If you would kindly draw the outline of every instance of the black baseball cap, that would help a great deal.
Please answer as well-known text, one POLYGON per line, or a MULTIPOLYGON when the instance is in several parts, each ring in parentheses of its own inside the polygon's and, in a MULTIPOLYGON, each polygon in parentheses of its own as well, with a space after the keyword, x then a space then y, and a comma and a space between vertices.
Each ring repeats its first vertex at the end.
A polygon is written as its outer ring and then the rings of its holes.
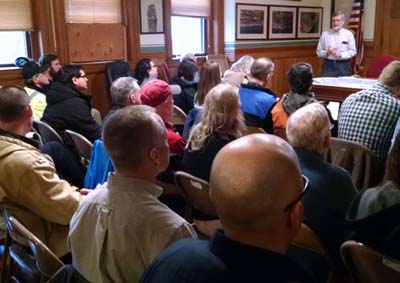
POLYGON ((31 79, 34 76, 41 73, 48 71, 49 67, 48 65, 44 65, 40 66, 39 64, 34 61, 30 61, 30 62, 25 63, 22 68, 22 75, 25 80, 31 79))

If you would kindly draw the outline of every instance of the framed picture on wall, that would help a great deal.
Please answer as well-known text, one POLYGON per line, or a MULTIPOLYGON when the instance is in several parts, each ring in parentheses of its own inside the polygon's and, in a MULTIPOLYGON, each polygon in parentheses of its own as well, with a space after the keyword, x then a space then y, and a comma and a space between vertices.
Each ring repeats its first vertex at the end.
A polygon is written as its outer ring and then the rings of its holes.
POLYGON ((149 34, 162 33, 164 32, 163 17, 163 0, 140 0, 140 30, 142 34, 149 34))
POLYGON ((297 8, 292 6, 270 6, 269 9, 268 39, 296 39, 296 24, 297 8))
POLYGON ((297 38, 319 38, 321 33, 322 27, 322 23, 323 7, 299 7, 298 12, 297 38))
POLYGON ((242 40, 267 39, 267 6, 263 5, 252 5, 236 3, 236 40, 242 40))

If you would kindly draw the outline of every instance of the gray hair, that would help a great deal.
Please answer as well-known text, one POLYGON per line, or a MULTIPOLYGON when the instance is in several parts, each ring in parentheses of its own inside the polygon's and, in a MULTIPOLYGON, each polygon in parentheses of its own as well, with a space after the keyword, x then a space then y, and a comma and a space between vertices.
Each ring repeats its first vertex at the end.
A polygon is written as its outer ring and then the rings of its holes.
POLYGON ((321 144, 330 132, 330 123, 326 109, 319 103, 311 103, 299 109, 289 116, 286 128, 286 133, 289 143, 294 147, 302 147, 311 150, 316 150, 321 144))
POLYGON ((274 64, 270 59, 266 58, 257 58, 253 63, 250 68, 251 76, 259 80, 265 80, 267 76, 273 73, 274 69, 274 64))
POLYGON ((131 77, 120 77, 115 80, 112 84, 110 89, 112 100, 113 105, 125 106, 131 94, 137 92, 141 89, 137 83, 136 79, 135 79, 131 77))
POLYGON ((396 60, 398 61, 393 61, 386 66, 382 71, 378 79, 380 83, 389 87, 393 87, 400 86, 400 61, 396 60))
POLYGON ((342 11, 335 11, 332 16, 332 18, 334 17, 341 16, 342 20, 345 21, 345 13, 342 11))
POLYGON ((248 55, 245 55, 240 58, 234 63, 232 65, 230 69, 230 71, 239 72, 246 73, 244 74, 250 75, 250 68, 254 61, 254 59, 252 56, 248 55))

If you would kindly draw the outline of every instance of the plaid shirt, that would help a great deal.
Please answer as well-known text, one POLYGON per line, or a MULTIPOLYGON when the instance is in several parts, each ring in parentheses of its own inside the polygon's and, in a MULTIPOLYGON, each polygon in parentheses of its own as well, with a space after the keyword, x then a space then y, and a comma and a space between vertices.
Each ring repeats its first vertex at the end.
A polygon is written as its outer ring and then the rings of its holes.
POLYGON ((397 121, 400 115, 400 100, 384 85, 378 83, 368 89, 355 93, 346 98, 341 107, 339 114, 338 122, 339 126, 338 131, 338 137, 344 139, 357 142, 366 146, 379 158, 385 158, 390 146, 393 133, 397 121))

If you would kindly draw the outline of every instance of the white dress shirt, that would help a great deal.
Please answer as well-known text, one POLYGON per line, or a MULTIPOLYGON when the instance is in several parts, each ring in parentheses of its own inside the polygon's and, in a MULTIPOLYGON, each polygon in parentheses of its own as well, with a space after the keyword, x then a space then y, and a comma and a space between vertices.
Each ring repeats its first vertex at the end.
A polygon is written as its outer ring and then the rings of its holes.
POLYGON ((319 40, 317 49, 317 53, 318 57, 321 57, 333 60, 347 60, 351 58, 357 54, 356 49, 354 36, 352 32, 344 28, 340 28, 337 32, 332 29, 323 32, 319 40), (331 54, 328 57, 327 52, 329 48, 337 48, 341 56, 337 57, 331 54))

